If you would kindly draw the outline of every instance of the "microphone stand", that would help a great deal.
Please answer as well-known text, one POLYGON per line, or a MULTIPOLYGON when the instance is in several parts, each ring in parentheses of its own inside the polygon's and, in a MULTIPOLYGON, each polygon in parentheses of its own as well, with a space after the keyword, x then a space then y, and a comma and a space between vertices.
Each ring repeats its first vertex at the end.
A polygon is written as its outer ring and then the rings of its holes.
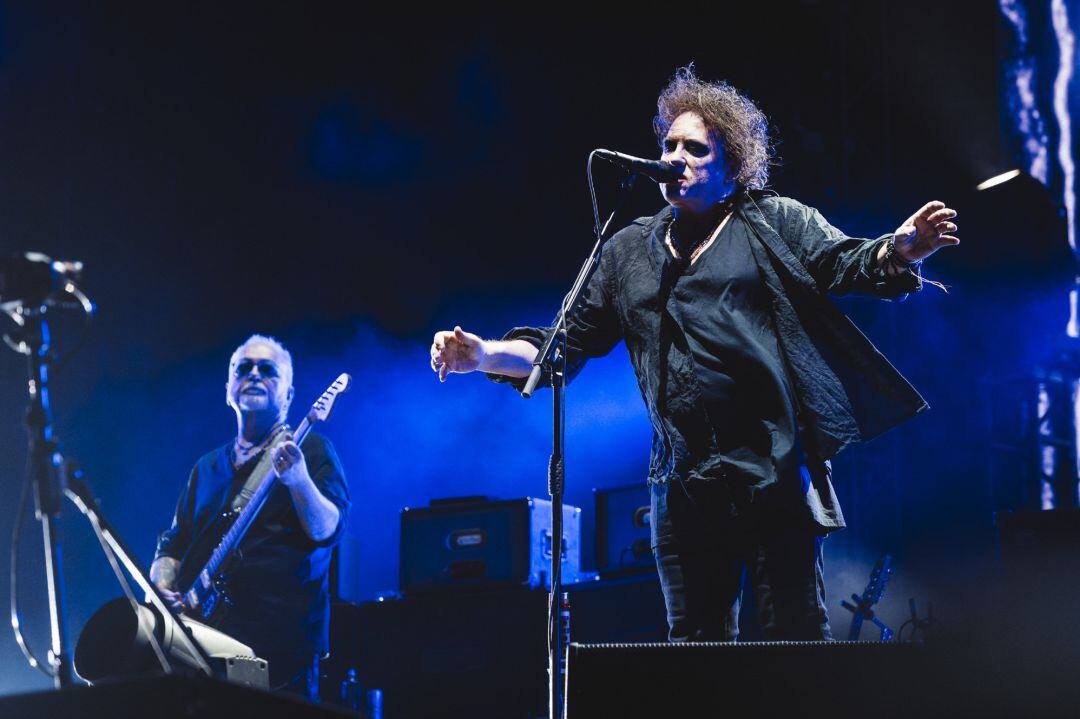
MULTIPOLYGON (((548 625, 549 719, 561 719, 564 713, 565 687, 565 648, 559 619, 562 599, 561 571, 563 540, 563 516, 565 468, 564 464, 565 436, 565 400, 567 357, 567 329, 566 316, 575 306, 599 262, 602 249, 609 237, 608 231, 630 194, 636 175, 630 173, 621 184, 616 207, 602 227, 596 217, 595 229, 597 240, 567 295, 547 337, 536 355, 531 372, 521 392, 523 397, 530 398, 540 381, 542 373, 548 373, 552 389, 552 424, 553 446, 548 465, 548 490, 551 508, 551 551, 550 588, 548 600, 548 625)), ((590 188, 592 187, 590 154, 589 170, 590 188)))
MULTIPOLYGON (((70 499, 101 532, 102 540, 130 573, 166 622, 175 625, 174 635, 198 668, 207 675, 214 676, 210 657, 181 622, 175 612, 168 606, 135 557, 102 514, 91 492, 61 453, 54 432, 48 385, 51 368, 51 342, 49 326, 45 318, 48 302, 35 296, 32 301, 19 300, 2 308, 19 326, 16 342, 6 334, 3 339, 10 347, 28 357, 30 404, 26 413, 28 436, 28 481, 32 484, 35 501, 35 517, 41 523, 50 621, 50 645, 48 660, 56 689, 63 689, 74 685, 74 674, 66 623, 61 544, 57 527, 64 496, 70 499)), ((93 313, 93 305, 72 282, 67 281, 64 291, 75 296, 88 316, 93 313)), ((12 621, 18 642, 22 642, 17 617, 13 614, 12 621)))
POLYGON ((48 395, 49 359, 49 328, 43 316, 45 307, 29 310, 24 307, 20 315, 24 322, 23 332, 28 358, 30 404, 25 418, 29 436, 29 471, 35 498, 35 516, 41 522, 50 622, 50 647, 48 659, 54 673, 55 688, 64 688, 72 684, 73 676, 64 613, 64 590, 61 553, 57 524, 60 514, 64 488, 58 466, 61 459, 52 428, 52 414, 48 395))

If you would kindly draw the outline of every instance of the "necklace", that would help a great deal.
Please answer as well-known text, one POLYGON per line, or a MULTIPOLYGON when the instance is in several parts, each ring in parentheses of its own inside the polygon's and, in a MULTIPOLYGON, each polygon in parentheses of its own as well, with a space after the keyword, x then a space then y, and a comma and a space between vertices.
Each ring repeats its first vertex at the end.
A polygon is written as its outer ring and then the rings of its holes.
POLYGON ((237 466, 244 463, 254 454, 261 450, 270 438, 274 436, 277 432, 284 424, 284 422, 278 422, 267 431, 261 439, 256 442, 247 442, 238 435, 235 439, 232 450, 233 460, 233 464, 237 466))
POLYGON ((235 441, 238 447, 247 450, 261 446, 265 443, 268 438, 275 434, 278 429, 284 425, 284 421, 279 421, 272 426, 263 436, 261 439, 255 442, 247 442, 238 435, 235 441))
MULTIPOLYGON (((733 205, 730 201, 723 204, 723 217, 713 232, 706 238, 693 247, 690 253, 689 264, 693 264, 703 252, 711 246, 733 214, 732 209, 733 205)), ((673 236, 673 229, 676 223, 674 219, 668 226, 665 238, 665 243, 677 259, 682 259, 678 246, 673 236)))

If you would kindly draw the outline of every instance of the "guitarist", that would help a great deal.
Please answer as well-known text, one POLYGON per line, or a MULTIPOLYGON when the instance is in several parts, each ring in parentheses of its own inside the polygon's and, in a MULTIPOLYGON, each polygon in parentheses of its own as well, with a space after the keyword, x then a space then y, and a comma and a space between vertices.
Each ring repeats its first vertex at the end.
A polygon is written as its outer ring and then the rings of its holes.
POLYGON ((198 459, 178 502, 171 527, 161 534, 150 574, 153 581, 176 610, 186 610, 182 595, 225 531, 219 519, 240 491, 265 452, 271 452, 277 482, 238 549, 240 557, 227 577, 226 594, 231 602, 217 628, 254 648, 258 656, 269 661, 271 686, 318 700, 318 659, 328 654, 329 601, 328 578, 331 550, 343 532, 350 504, 341 464, 329 440, 312 431, 302 451, 283 428, 293 396, 293 369, 290 353, 273 338, 253 334, 231 355, 225 399, 237 416, 236 438, 198 459))

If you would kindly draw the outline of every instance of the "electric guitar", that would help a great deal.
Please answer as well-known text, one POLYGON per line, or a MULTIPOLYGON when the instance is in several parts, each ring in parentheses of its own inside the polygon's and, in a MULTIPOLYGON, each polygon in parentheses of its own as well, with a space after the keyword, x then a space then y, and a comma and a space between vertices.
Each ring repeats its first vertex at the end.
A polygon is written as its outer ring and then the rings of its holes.
POLYGON ((890 641, 893 636, 893 631, 874 614, 873 607, 882 597, 892 572, 890 555, 886 554, 880 557, 871 572, 869 581, 862 595, 852 594, 853 605, 845 600, 840 601, 842 606, 853 613, 848 639, 850 641, 857 641, 864 621, 868 620, 877 626, 880 630, 880 637, 882 642, 890 641))
MULTIPOLYGON (((241 492, 241 497, 250 490, 250 496, 244 501, 236 502, 219 517, 213 530, 206 533, 211 537, 220 537, 205 561, 207 543, 201 542, 188 553, 180 567, 178 586, 187 588, 182 594, 186 615, 210 625, 218 623, 230 603, 226 590, 226 581, 231 568, 240 560, 238 546, 254 522, 273 488, 277 476, 272 464, 272 452, 264 451, 241 492)), ((293 441, 300 447, 315 423, 327 420, 338 396, 349 389, 351 376, 343 372, 315 402, 293 434, 293 441)), ((281 427, 266 446, 271 447, 282 440, 289 431, 287 427, 281 427)))

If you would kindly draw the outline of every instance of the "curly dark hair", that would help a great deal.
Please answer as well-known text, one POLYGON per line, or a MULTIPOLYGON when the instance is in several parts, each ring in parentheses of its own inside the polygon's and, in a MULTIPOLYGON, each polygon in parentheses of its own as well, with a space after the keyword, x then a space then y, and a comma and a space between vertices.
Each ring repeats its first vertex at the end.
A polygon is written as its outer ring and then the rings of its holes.
POLYGON ((762 189, 768 184, 769 166, 773 163, 774 149, 769 137, 768 121, 753 101, 724 81, 706 82, 696 76, 693 64, 677 69, 669 84, 660 93, 657 103, 658 113, 653 121, 653 128, 661 145, 673 121, 684 112, 696 112, 702 119, 706 127, 717 136, 723 145, 733 181, 751 189, 762 189))

